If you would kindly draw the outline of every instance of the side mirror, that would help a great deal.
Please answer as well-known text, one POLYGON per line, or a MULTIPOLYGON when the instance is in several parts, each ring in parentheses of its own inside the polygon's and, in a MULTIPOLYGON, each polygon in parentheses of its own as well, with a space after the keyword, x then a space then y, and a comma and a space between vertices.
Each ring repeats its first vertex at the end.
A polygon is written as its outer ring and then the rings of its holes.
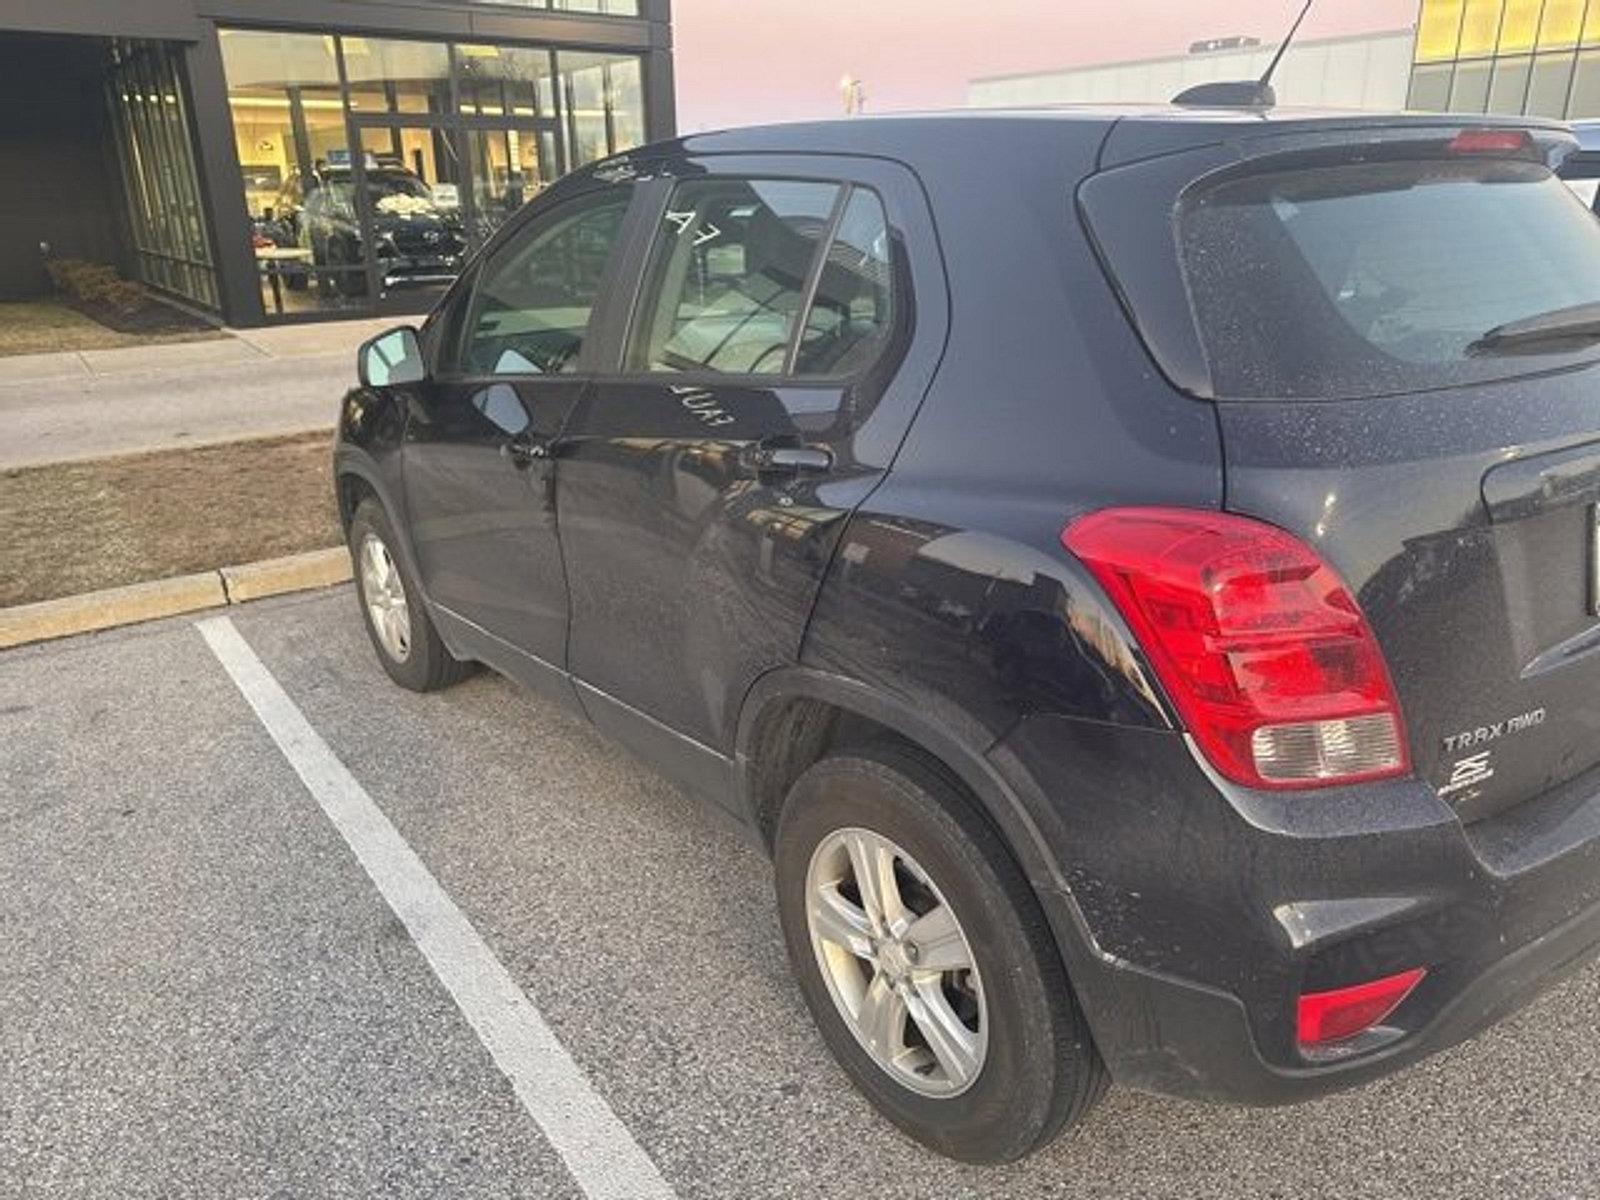
POLYGON ((402 326, 381 334, 362 345, 358 352, 358 377, 364 386, 375 387, 422 382, 427 374, 416 329, 409 326, 402 326))

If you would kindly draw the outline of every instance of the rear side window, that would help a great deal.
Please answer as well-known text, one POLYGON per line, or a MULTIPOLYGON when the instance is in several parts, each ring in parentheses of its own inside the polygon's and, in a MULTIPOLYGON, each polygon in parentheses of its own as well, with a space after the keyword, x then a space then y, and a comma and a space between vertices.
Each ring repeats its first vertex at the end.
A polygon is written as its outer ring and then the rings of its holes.
POLYGON ((871 363, 887 341, 894 316, 887 223, 881 201, 872 191, 823 182, 718 178, 685 182, 676 188, 652 247, 628 356, 631 371, 827 378, 852 373, 871 363))
POLYGON ((1465 159, 1373 162, 1263 172, 1204 187, 1185 196, 1178 215, 1183 270, 1216 394, 1226 397, 1361 397, 1407 392, 1515 376, 1600 357, 1600 336, 1496 338, 1505 327, 1600 303, 1600 223, 1544 166, 1531 162, 1465 159))
POLYGON ((888 225, 881 200, 870 190, 859 188, 852 190, 819 275, 816 290, 799 343, 794 372, 802 376, 844 376, 871 366, 890 336, 895 315, 888 225))

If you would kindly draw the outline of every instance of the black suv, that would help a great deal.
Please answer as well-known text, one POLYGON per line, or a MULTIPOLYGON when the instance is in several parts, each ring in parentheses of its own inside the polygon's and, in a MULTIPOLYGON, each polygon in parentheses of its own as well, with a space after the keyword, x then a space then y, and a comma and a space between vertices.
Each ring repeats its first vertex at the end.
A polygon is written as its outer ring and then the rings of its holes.
POLYGON ((1204 1100, 1277 1104, 1369 1080, 1467 1037, 1589 958, 1600 933, 1600 226, 1552 172, 1576 146, 1566 127, 1534 120, 1164 109, 864 119, 696 136, 611 159, 559 182, 493 240, 426 323, 370 342, 343 410, 335 470, 363 610, 383 667, 405 687, 437 689, 480 661, 568 707, 734 816, 772 853, 787 951, 821 1034, 857 1085, 898 1125, 945 1154, 989 1162, 1023 1156, 1084 1115, 1110 1081, 1204 1100))
MULTIPOLYGON (((431 185, 405 166, 375 159, 365 166, 364 176, 379 277, 382 287, 447 283, 459 275, 467 247, 463 222, 457 208, 441 202, 431 185)), ((314 278, 325 279, 346 296, 364 295, 368 286, 364 263, 366 255, 353 172, 349 166, 324 166, 306 179, 296 169, 285 183, 271 219, 261 222, 257 231, 269 241, 286 246, 298 245, 311 252, 311 263, 284 270, 290 288, 303 288, 314 278)))

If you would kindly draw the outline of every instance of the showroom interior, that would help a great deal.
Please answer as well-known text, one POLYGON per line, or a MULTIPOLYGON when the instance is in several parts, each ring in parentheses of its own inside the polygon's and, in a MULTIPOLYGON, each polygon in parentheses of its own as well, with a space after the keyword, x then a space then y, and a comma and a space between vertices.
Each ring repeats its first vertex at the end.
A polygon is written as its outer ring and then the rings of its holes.
POLYGON ((85 0, 24 0, 8 6, 0 38, 0 160, 25 167, 8 232, 0 233, 0 292, 20 296, 45 290, 47 257, 105 261, 185 306, 237 327, 427 309, 469 256, 514 211, 564 172, 674 131, 669 0, 194 0, 150 0, 128 7, 85 0))

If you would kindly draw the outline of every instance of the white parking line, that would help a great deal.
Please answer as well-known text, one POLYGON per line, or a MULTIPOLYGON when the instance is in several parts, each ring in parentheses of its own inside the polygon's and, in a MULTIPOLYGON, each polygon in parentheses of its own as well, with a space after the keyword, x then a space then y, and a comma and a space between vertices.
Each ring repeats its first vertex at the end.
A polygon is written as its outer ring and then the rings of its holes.
POLYGON ((582 1191, 593 1200, 669 1200, 674 1194, 652 1161, 589 1082, 530 1001, 412 849, 282 689, 227 616, 196 622, 198 629, 287 760, 350 847, 481 1040, 582 1191))

